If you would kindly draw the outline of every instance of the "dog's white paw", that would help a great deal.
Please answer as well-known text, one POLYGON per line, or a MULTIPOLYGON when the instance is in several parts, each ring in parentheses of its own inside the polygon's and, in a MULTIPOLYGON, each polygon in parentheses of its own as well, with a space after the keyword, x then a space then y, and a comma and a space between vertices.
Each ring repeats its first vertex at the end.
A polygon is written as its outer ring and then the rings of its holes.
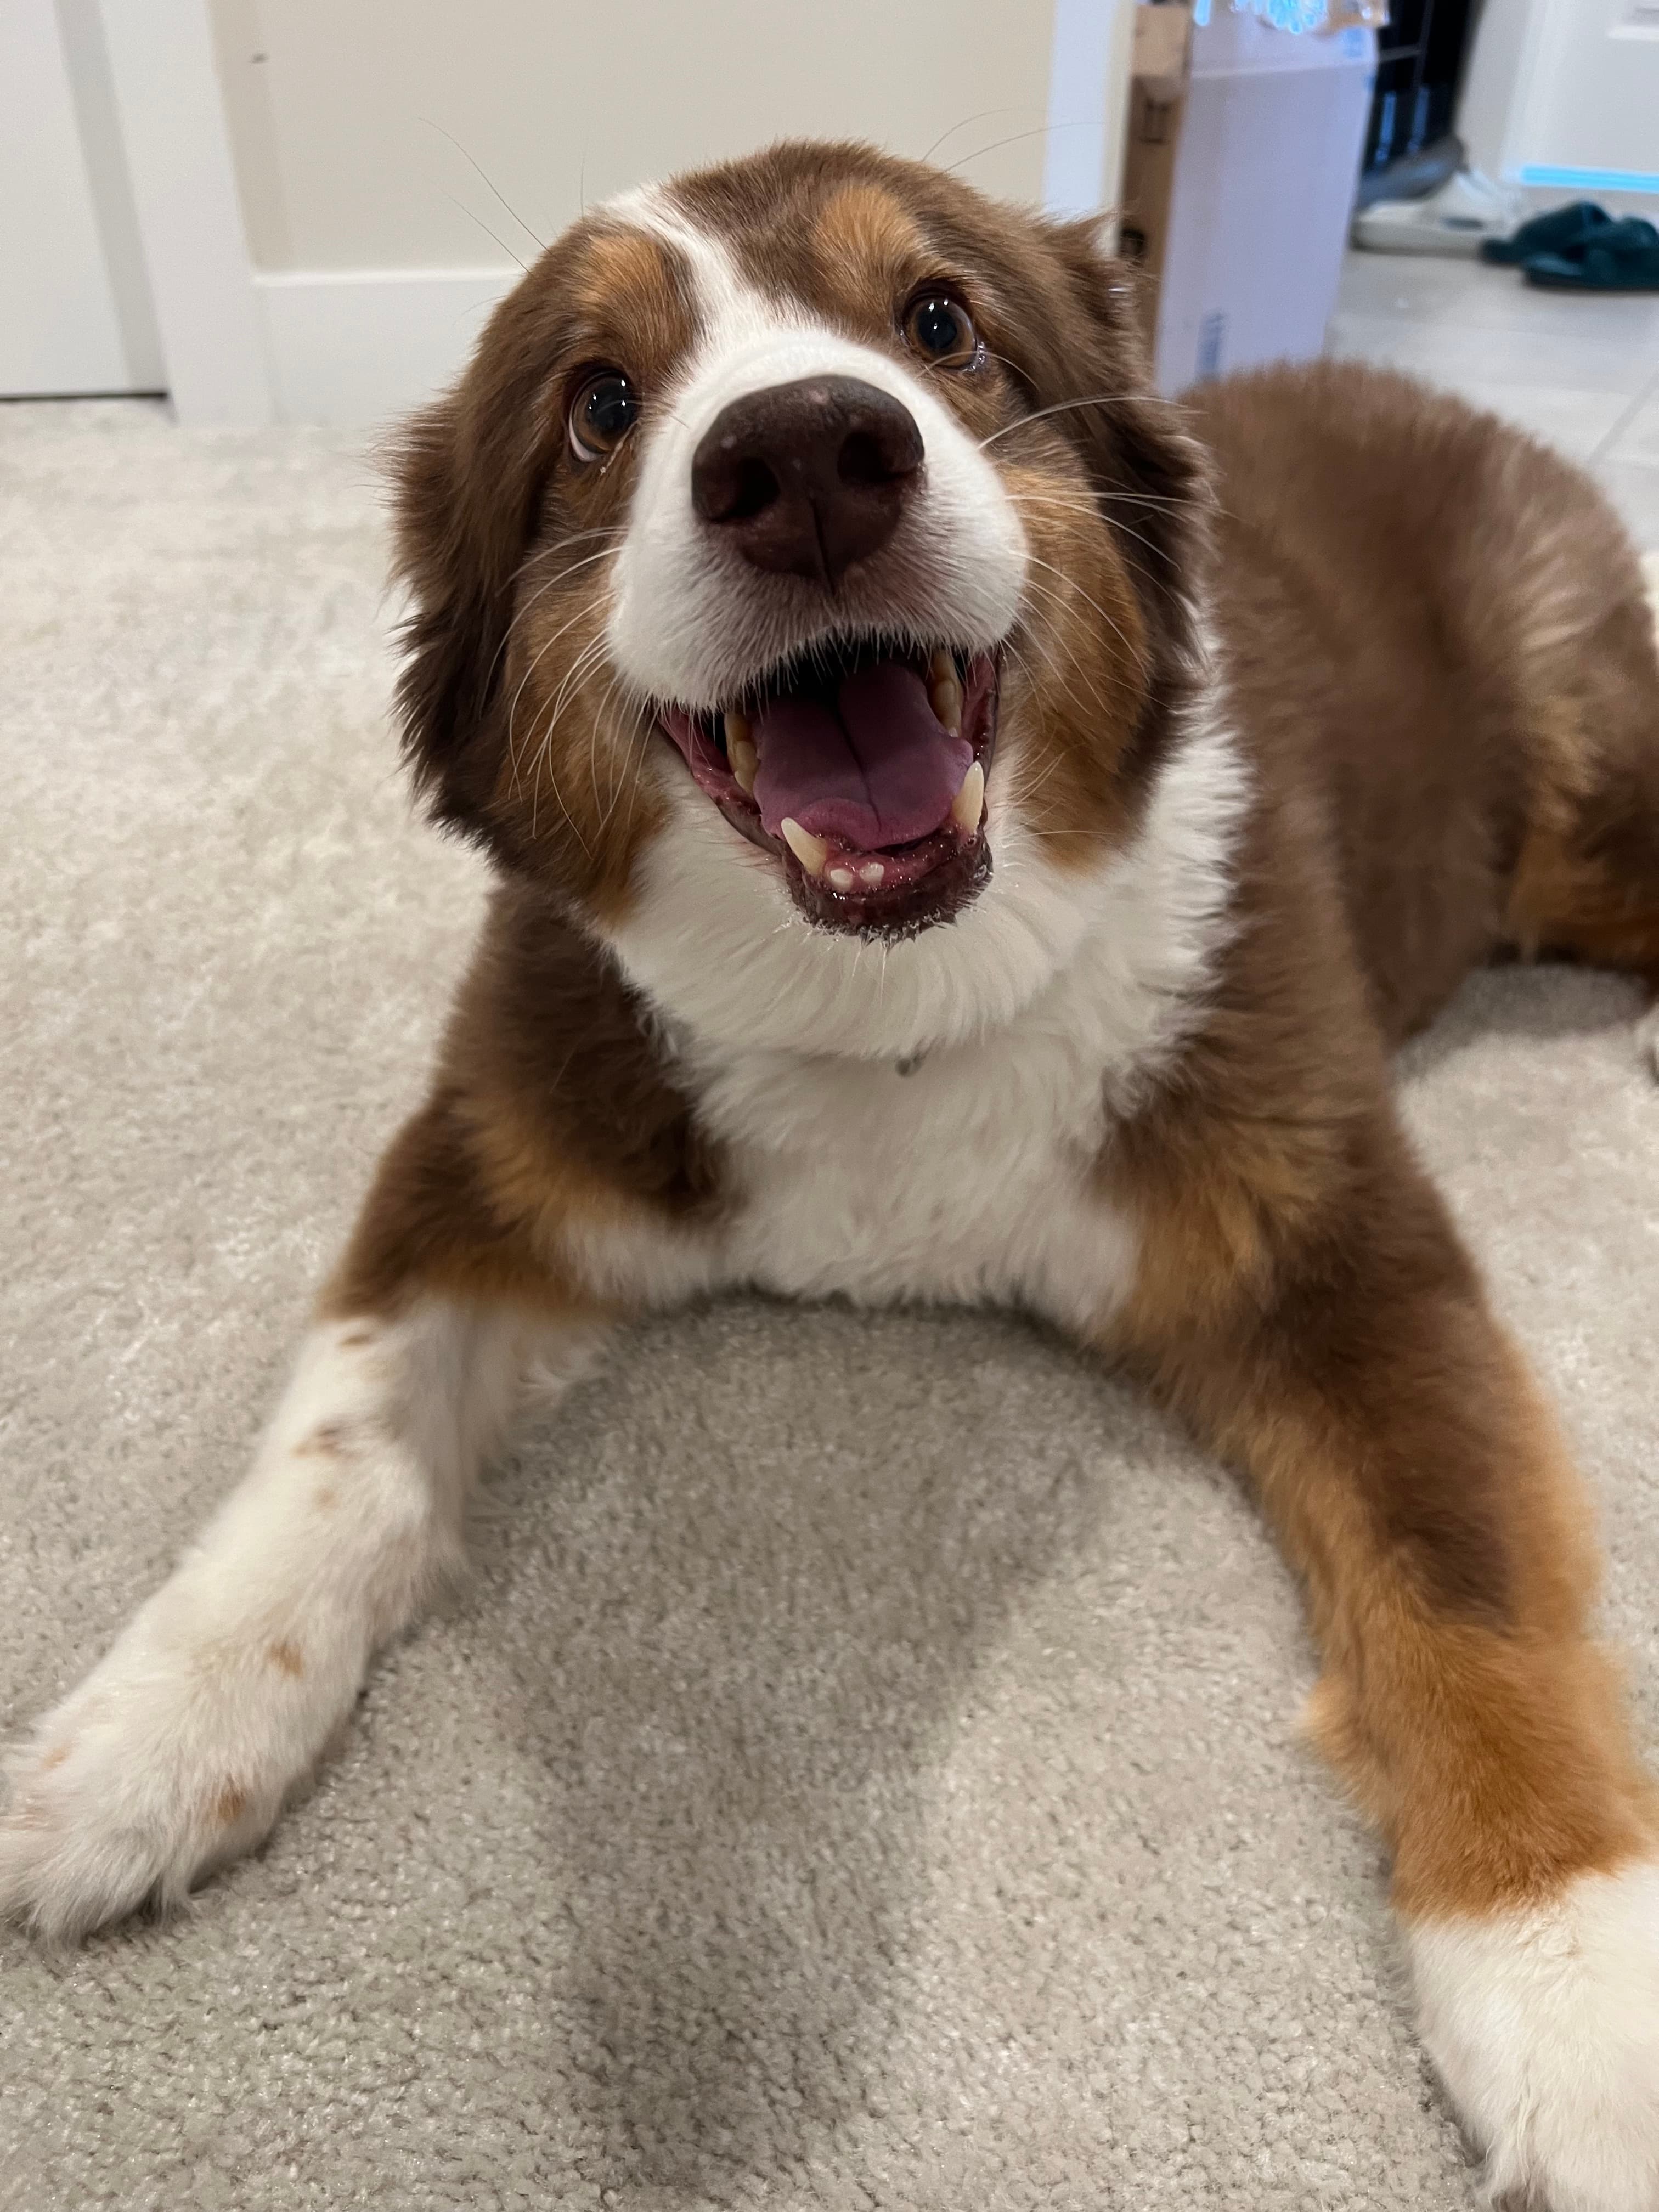
POLYGON ((249 1474, 100 1663, 9 1759, 9 1796, 0 1819, 0 1914, 21 1918, 47 1937, 72 1937, 149 1901, 176 1903, 205 1874, 256 1844, 347 1721, 374 1651, 409 1620, 423 1596, 459 1561, 462 1504, 481 1458, 505 1430, 527 1355, 542 1356, 547 1384, 576 1379, 601 1341, 595 1329, 533 1330, 520 1316, 431 1299, 392 1325, 368 1316, 317 1327, 249 1474))
POLYGON ((174 1905, 208 1872, 252 1848, 270 1829, 292 1784, 310 1769, 319 1721, 298 1648, 278 1638, 246 1645, 159 1637, 146 1608, 106 1658, 7 1759, 8 1799, 0 1820, 0 1914, 21 1919, 46 1939, 73 1938, 149 1902, 174 1905))
POLYGON ((1581 1875, 1548 1907, 1491 1917, 1414 1923, 1407 1930, 1425 2042, 1475 2142, 1487 2153, 1486 2184, 1492 2197, 1550 2212, 1659 2212, 1659 1862, 1642 1861, 1612 1875, 1581 1875))

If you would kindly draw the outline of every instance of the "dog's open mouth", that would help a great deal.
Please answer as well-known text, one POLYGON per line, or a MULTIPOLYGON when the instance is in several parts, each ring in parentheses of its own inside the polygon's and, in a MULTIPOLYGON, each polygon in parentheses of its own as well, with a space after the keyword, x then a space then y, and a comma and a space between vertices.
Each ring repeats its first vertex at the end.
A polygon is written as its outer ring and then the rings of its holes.
POLYGON ((685 758, 696 782, 741 834, 778 858, 794 900, 812 921, 826 927, 887 938, 907 936, 956 915, 988 878, 991 862, 984 833, 984 792, 995 740, 999 665, 994 653, 896 648, 890 641, 862 639, 819 646, 771 671, 722 713, 693 714, 672 706, 660 710, 659 723, 685 758))

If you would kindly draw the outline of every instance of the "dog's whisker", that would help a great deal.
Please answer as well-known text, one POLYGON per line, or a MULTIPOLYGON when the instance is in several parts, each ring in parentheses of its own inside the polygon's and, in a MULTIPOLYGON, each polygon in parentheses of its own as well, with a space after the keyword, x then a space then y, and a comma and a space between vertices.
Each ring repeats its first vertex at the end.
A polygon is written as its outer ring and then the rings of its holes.
POLYGON ((1054 403, 1024 413, 979 441, 979 449, 982 452, 1006 437, 1059 414, 1094 407, 1133 403, 1137 405, 1160 404, 1179 409, 1182 402, 1132 390, 1124 390, 1113 392, 1097 392, 1054 403))

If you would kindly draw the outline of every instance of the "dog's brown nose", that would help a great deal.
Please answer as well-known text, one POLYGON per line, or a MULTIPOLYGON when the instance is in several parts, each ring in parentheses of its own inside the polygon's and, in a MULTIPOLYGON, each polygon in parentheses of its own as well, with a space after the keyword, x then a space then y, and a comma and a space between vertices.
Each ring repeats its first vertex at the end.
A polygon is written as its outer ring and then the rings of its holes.
POLYGON ((766 571, 806 576, 834 592, 848 567, 873 553, 890 538, 924 461, 923 441, 914 418, 897 398, 850 376, 820 375, 752 392, 723 409, 698 446, 692 465, 692 499, 697 515, 722 532, 751 564, 766 571))

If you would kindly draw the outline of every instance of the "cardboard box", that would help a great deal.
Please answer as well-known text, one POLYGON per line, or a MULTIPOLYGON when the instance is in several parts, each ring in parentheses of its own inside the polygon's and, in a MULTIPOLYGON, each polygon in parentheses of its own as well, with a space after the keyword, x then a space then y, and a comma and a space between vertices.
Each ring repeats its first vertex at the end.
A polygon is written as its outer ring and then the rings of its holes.
MULTIPOLYGON (((1189 78, 1193 44, 1193 21, 1189 8, 1176 0, 1145 1, 1136 7, 1129 113, 1119 232, 1120 250, 1139 263, 1155 283, 1162 267, 1183 102, 1189 78)), ((1149 314, 1156 290, 1148 289, 1149 314)))
MULTIPOLYGON (((1182 102, 1155 100, 1138 81, 1133 82, 1119 231, 1119 251, 1139 264, 1152 282, 1146 295, 1148 315, 1155 320, 1156 285, 1162 270, 1175 179, 1175 167, 1182 118, 1182 102)), ((1149 320, 1148 338, 1154 334, 1149 320)))
MULTIPOLYGON (((1217 3, 1210 21, 1189 31, 1190 58, 1184 94, 1171 102, 1152 98, 1149 87, 1168 85, 1167 74, 1133 82, 1121 238, 1148 271, 1156 385, 1169 393, 1231 369, 1318 356, 1335 299, 1376 71, 1376 33, 1362 25, 1298 36, 1217 3)), ((1142 18, 1188 14, 1166 0, 1137 11, 1137 52, 1142 18)), ((1147 32, 1164 54, 1175 36, 1160 24, 1147 32)))
POLYGON ((1142 4, 1136 6, 1131 78, 1150 100, 1166 104, 1179 100, 1185 92, 1190 66, 1193 30, 1190 9, 1176 0, 1160 0, 1160 4, 1142 4))

